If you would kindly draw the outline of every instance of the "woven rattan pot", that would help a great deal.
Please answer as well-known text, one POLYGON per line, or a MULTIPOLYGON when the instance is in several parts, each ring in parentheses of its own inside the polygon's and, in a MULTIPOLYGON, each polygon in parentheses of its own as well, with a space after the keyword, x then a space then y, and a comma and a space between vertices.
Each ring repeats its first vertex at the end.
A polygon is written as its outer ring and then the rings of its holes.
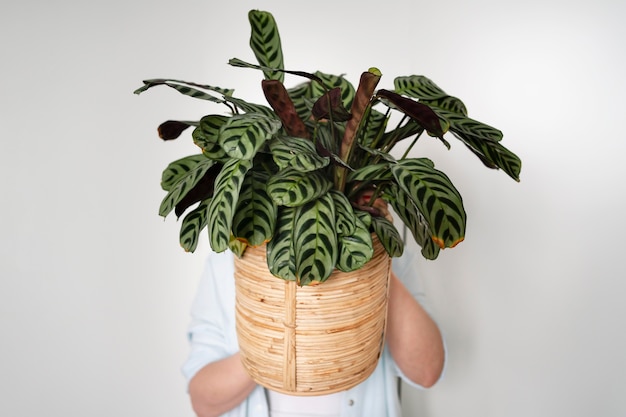
POLYGON ((265 246, 247 249, 242 259, 235 258, 236 308, 236 326, 243 366, 257 383, 272 390, 293 395, 322 395, 349 389, 366 379, 375 369, 383 347, 386 322, 390 264, 390 259, 379 241, 374 237, 374 257, 362 269, 349 273, 335 271, 324 284, 299 287, 292 281, 285 281, 272 275, 267 268, 265 246))

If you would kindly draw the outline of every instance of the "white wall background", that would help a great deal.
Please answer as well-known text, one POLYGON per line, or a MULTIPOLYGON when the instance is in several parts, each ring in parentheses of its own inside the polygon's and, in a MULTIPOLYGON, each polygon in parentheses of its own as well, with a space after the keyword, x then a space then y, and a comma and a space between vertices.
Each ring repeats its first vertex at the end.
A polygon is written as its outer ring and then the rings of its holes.
POLYGON ((0 215, 0 416, 192 416, 179 368, 187 352, 185 333, 189 306, 208 244, 192 255, 184 253, 177 244, 178 222, 158 218, 160 172, 170 160, 196 151, 188 138, 163 144, 156 137, 155 126, 167 119, 194 119, 220 109, 188 99, 168 89, 156 89, 138 97, 131 93, 145 78, 170 77, 235 88, 239 96, 261 103, 258 73, 225 65, 231 56, 249 60, 247 11, 253 7, 272 11, 279 23, 288 68, 345 73, 355 82, 362 70, 375 65, 385 74, 381 86, 391 86, 396 75, 424 74, 467 103, 471 116, 504 130, 504 144, 523 158, 522 182, 517 184, 501 172, 488 171, 455 140, 450 153, 434 142, 420 149, 450 175, 464 196, 469 219, 467 241, 420 268, 436 316, 447 334, 450 355, 446 379, 426 393, 405 389, 406 415, 483 417, 550 416, 622 416, 626 414, 626 348, 623 257, 626 209, 623 125, 626 63, 626 8, 621 1, 422 1, 212 2, 204 1, 23 1, 0 4, 0 173, 2 192, 0 215))

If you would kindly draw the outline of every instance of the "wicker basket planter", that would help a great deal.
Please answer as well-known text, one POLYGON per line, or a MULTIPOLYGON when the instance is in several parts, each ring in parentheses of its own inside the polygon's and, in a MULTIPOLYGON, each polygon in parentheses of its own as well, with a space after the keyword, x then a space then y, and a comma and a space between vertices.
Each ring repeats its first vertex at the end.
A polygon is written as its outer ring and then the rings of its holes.
POLYGON ((257 383, 275 391, 293 395, 322 395, 349 389, 366 379, 375 369, 383 347, 386 323, 390 260, 378 239, 374 239, 374 257, 365 267, 355 272, 345 273, 336 270, 330 278, 321 285, 300 287, 293 281, 285 281, 272 276, 267 269, 264 246, 246 250, 244 257, 235 261, 236 305, 236 321, 240 350, 244 366, 257 383))

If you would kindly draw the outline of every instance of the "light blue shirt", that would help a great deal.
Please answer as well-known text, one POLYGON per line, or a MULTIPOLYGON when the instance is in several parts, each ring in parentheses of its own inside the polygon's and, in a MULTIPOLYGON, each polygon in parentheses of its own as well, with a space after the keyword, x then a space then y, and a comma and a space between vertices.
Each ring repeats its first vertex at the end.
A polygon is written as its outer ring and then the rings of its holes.
MULTIPOLYGON (((212 253, 208 256, 191 312, 192 318, 189 329, 190 355, 181 369, 188 382, 203 366, 234 354, 239 351, 235 327, 235 294, 233 256, 230 250, 222 253, 212 253)), ((401 410, 398 394, 398 376, 412 387, 423 388, 408 379, 397 366, 387 349, 384 349, 377 367, 370 377, 360 384, 342 393, 341 417, 360 417, 364 416, 383 417, 401 417, 401 410)), ((269 413, 266 393, 264 387, 258 386, 244 402, 222 416, 229 417, 268 417, 269 413)), ((405 251, 405 255, 392 261, 394 271, 402 281, 415 280, 416 267, 412 266, 416 260, 415 251, 405 251)), ((410 290, 415 288, 415 282, 404 282, 410 290)), ((419 300, 422 294, 412 290, 413 295, 419 300)))

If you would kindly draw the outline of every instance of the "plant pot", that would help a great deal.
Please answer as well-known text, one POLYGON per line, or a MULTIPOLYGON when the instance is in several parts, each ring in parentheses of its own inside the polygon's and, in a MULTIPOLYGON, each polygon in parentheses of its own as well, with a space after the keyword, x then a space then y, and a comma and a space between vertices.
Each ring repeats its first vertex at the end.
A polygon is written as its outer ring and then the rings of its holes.
POLYGON ((286 281, 272 275, 267 268, 265 246, 247 249, 242 258, 235 258, 236 310, 236 323, 240 352, 245 369, 258 384, 275 391, 292 395, 322 395, 349 389, 366 379, 375 369, 383 348, 386 325, 390 264, 391 260, 378 240, 374 235, 374 257, 361 269, 348 273, 335 270, 327 281, 315 286, 299 286, 293 281, 286 281))

